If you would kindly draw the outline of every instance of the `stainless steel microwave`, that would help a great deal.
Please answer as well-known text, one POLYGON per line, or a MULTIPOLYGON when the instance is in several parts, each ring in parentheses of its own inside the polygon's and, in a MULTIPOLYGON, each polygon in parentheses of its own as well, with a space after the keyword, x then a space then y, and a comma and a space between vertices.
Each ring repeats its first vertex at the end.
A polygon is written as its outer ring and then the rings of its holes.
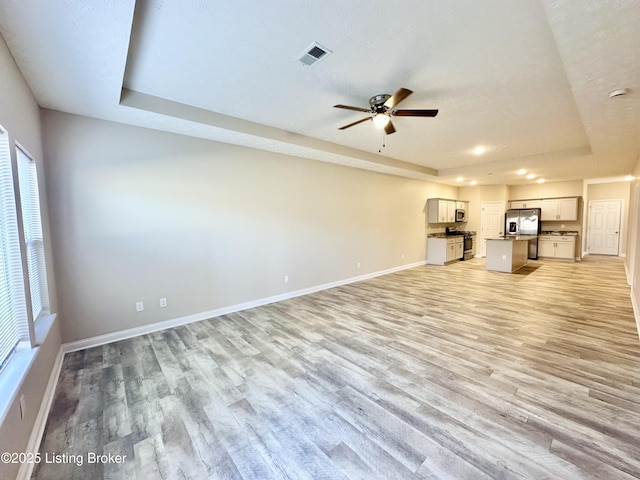
POLYGON ((455 221, 458 222, 465 222, 466 220, 466 211, 463 209, 456 209, 455 212, 455 221))

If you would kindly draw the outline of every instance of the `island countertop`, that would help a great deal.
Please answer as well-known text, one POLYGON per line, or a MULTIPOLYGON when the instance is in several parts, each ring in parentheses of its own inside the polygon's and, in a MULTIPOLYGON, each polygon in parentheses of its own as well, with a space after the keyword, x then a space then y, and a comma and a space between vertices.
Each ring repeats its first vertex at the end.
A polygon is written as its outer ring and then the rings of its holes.
POLYGON ((528 240, 534 239, 539 237, 536 235, 501 235, 503 236, 492 237, 485 239, 488 240, 504 240, 509 241, 524 240, 528 240))

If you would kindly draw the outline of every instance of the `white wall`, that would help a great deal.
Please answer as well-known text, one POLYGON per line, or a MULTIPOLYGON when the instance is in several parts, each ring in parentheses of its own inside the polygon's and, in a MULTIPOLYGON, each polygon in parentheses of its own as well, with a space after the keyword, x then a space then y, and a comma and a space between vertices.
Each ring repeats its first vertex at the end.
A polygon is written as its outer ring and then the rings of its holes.
POLYGON ((457 188, 450 187, 151 130, 45 110, 43 125, 49 173, 48 183, 60 309, 65 343, 209 311, 423 261, 426 254, 426 199, 431 196, 456 196, 457 188), (136 313, 135 302, 144 300, 145 312, 136 313), (159 308, 160 297, 168 298, 168 308, 159 308))
POLYGON ((509 195, 509 200, 551 198, 558 197, 579 196, 583 195, 583 180, 574 180, 576 181, 555 182, 551 182, 540 184, 536 183, 520 185, 513 185, 509 187, 510 192, 509 195))
MULTIPOLYGON (((14 399, 10 404, 6 413, 0 427, 0 452, 24 452, 35 424, 37 415, 44 398, 46 386, 60 348, 60 332, 58 323, 56 320, 43 336, 41 346, 36 349, 33 361, 24 375, 22 383, 14 388, 3 389, 0 394, 14 399), (26 418, 21 420, 18 398, 23 393, 26 400, 26 418)), ((2 37, 0 37, 0 123, 9 133, 11 138, 21 143, 36 160, 41 182, 41 199, 47 198, 42 179, 45 169, 43 162, 39 107, 16 65, 2 37)), ((20 465, 0 463, 0 479, 11 479, 16 477, 20 465)), ((50 299, 54 310, 56 306, 55 284, 53 277, 53 266, 49 264, 50 270, 50 299)), ((48 218, 46 205, 43 205, 43 224, 46 241, 48 237, 48 218)), ((51 261, 50 241, 46 245, 47 262, 51 261)))
MULTIPOLYGON (((501 186, 497 185, 490 185, 486 186, 460 187, 460 198, 469 201, 468 222, 465 229, 478 232, 478 240, 482 237, 481 233, 482 223, 482 203, 498 201, 505 203, 505 208, 508 208, 507 202, 508 198, 508 187, 505 185, 501 186)), ((478 245, 476 251, 480 252, 481 250, 478 245)))
POLYGON ((628 276, 628 280, 631 286, 631 294, 639 337, 640 335, 640 157, 639 157, 633 173, 635 180, 631 182, 630 189, 629 226, 627 238, 627 251, 626 264, 628 276))

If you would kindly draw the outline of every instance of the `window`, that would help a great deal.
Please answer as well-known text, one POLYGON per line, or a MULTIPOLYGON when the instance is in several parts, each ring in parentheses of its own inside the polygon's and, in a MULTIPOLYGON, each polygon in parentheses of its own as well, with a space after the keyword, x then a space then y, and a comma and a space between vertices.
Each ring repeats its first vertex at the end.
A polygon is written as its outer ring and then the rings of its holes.
POLYGON ((35 161, 18 145, 16 149, 20 192, 21 208, 27 260, 27 270, 29 283, 32 313, 34 321, 43 312, 48 313, 49 307, 48 291, 47 286, 44 249, 36 167, 35 161))
POLYGON ((35 345, 33 321, 44 313, 49 313, 49 300, 45 266, 44 241, 42 231, 36 166, 35 162, 21 146, 15 144, 6 131, 0 126, 0 371, 7 365, 13 354, 21 345, 30 346, 35 345))
POLYGON ((0 369, 5 365, 21 341, 30 341, 29 322, 27 313, 24 282, 16 206, 16 202, 10 145, 7 132, 0 127, 0 369))

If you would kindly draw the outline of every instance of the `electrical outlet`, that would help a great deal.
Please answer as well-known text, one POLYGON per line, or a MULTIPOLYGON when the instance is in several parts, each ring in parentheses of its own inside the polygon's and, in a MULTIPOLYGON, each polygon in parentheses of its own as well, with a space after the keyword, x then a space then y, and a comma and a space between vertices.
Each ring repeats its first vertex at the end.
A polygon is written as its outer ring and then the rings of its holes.
POLYGON ((138 312, 142 312, 144 309, 144 305, 142 301, 138 301, 140 302, 136 302, 136 311, 138 312))
POLYGON ((402 259, 405 259, 405 255, 404 252, 401 256, 402 259))
POLYGON ((160 298, 160 302, 159 300, 160 306, 162 308, 167 307, 167 301, 166 297, 160 298))
POLYGON ((361 267, 361 263, 359 262, 357 262, 357 268, 359 269, 361 267))
POLYGON ((284 283, 288 283, 289 281, 289 277, 290 276, 286 275, 284 277, 284 283))

